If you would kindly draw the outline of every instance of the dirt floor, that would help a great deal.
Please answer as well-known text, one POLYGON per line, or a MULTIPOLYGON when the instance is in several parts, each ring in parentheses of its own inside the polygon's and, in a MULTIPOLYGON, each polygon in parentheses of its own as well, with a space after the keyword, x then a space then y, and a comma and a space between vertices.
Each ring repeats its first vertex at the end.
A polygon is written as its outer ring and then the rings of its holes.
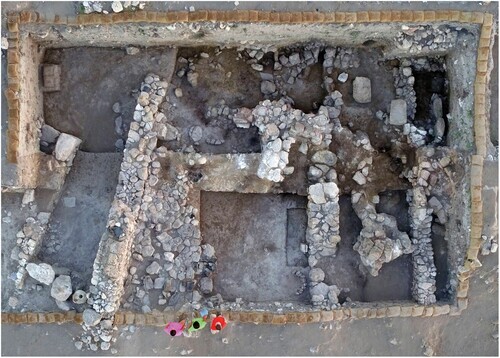
POLYGON ((122 157, 121 153, 91 153, 79 152, 75 158, 73 166, 68 177, 60 199, 52 215, 50 224, 51 228, 45 237, 38 257, 42 262, 55 263, 71 271, 72 282, 75 288, 87 290, 92 274, 93 264, 101 236, 105 231, 109 210, 115 193, 122 157), (74 208, 71 198, 75 199, 74 208))
POLYGON ((133 97, 133 91, 138 91, 141 83, 148 73, 154 73, 163 78, 170 78, 175 60, 175 50, 168 48, 142 48, 138 54, 128 56, 125 49, 101 48, 83 48, 53 49, 47 50, 45 54, 44 63, 61 64, 61 91, 44 93, 44 114, 46 123, 63 132, 74 135, 82 139, 81 150, 88 152, 113 152, 117 151, 115 144, 118 139, 126 137, 137 99, 133 97), (124 125, 123 134, 119 136, 115 131, 115 119, 121 116, 124 125), (115 113, 112 108, 117 101, 121 106, 121 113, 115 113))
POLYGON ((233 193, 202 192, 201 201, 200 219, 203 243, 211 244, 215 249, 217 260, 217 267, 214 277, 215 292, 220 293, 225 300, 233 301, 237 298, 254 302, 277 301, 308 301, 307 293, 297 296, 296 292, 302 285, 302 280, 293 273, 301 268, 287 265, 288 250, 293 250, 294 254, 300 253, 300 245, 293 247, 287 245, 287 209, 305 208, 307 198, 290 195, 244 194, 233 193))
MULTIPOLYGON (((340 234, 342 238, 335 257, 326 257, 319 260, 317 266, 325 271, 325 283, 337 285, 342 291, 338 299, 343 303, 348 298, 352 301, 369 302, 389 300, 411 300, 412 267, 411 262, 411 255, 404 255, 390 263, 384 264, 377 277, 371 276, 363 266, 358 253, 352 249, 362 227, 359 219, 353 210, 350 196, 344 195, 339 199, 340 209, 340 234)), ((382 195, 377 210, 391 215, 395 214, 399 229, 408 233, 409 229, 407 216, 407 203, 403 192, 391 192, 395 197, 391 204, 388 195, 382 195)))
POLYGON ((170 95, 170 102, 164 106, 165 115, 170 119, 172 124, 181 131, 181 137, 179 141, 166 142, 166 146, 172 150, 177 150, 192 144, 198 152, 219 154, 224 153, 245 153, 260 152, 260 140, 256 128, 244 129, 238 128, 224 115, 212 117, 208 117, 207 113, 211 107, 219 107, 224 105, 232 109, 243 107, 254 108, 263 98, 259 88, 261 79, 258 72, 252 69, 251 66, 238 57, 238 52, 234 49, 224 50, 216 55, 215 48, 196 47, 179 49, 175 72, 176 74, 183 70, 187 71, 188 65, 179 59, 192 59, 198 76, 198 83, 195 87, 189 83, 186 74, 182 77, 174 75, 171 82, 170 95), (204 139, 198 143, 193 143, 189 136, 189 129, 193 126, 200 126, 204 134, 204 139), (224 140, 224 144, 218 145, 207 144, 206 139, 224 140), (182 90, 182 98, 172 95, 177 88, 182 90), (210 57, 200 57, 201 52, 210 57))
MULTIPOLYGON (((93 264, 101 236, 104 231, 109 211, 118 180, 118 174, 122 158, 121 153, 92 153, 78 152, 61 193, 61 197, 56 206, 49 222, 49 228, 44 235, 40 252, 37 256, 38 260, 52 265, 56 273, 71 275, 73 288, 87 290, 92 274, 93 264)), ((2 225, 2 306, 5 311, 11 309, 7 304, 9 297, 17 297, 20 303, 18 309, 23 308, 30 311, 60 311, 50 293, 50 286, 41 285, 28 276, 25 281, 25 290, 16 291, 12 281, 6 278, 18 268, 10 258, 10 254, 15 243, 15 236, 24 223, 25 218, 30 215, 27 207, 19 211, 22 195, 16 194, 2 193, 2 218, 9 212, 16 213, 8 217, 12 220, 2 225)), ((35 195, 36 199, 40 198, 37 205, 43 204, 44 195, 35 195)))

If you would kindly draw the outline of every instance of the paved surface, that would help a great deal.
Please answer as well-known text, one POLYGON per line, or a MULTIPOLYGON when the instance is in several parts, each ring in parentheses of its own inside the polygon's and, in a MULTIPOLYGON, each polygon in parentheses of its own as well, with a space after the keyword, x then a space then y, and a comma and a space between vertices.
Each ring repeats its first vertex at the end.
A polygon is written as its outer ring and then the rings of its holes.
MULTIPOLYGON (((120 328, 118 340, 114 346, 120 355, 274 355, 418 355, 424 354, 443 355, 479 355, 498 356, 498 254, 482 258, 483 267, 478 269, 471 280, 469 307, 459 317, 373 319, 369 320, 349 321, 324 325, 315 324, 303 326, 293 325, 280 326, 245 324, 231 324, 219 335, 213 336, 206 330, 197 338, 171 338, 165 335, 161 328, 149 327, 137 328, 133 334, 120 328)), ((59 325, 2 325, 1 355, 73 355, 110 354, 110 352, 80 352, 74 347, 73 338, 81 333, 81 327, 74 324, 59 325)), ((285 2, 241 3, 236 7, 233 2, 223 3, 205 2, 201 3, 159 2, 153 6, 164 9, 182 9, 193 4, 198 9, 218 8, 223 9, 310 10, 349 11, 368 10, 366 3, 346 2, 329 3, 309 2, 293 3, 285 2)), ((369 9, 437 9, 442 8, 472 11, 490 11, 498 15, 498 3, 446 2, 427 2, 423 3, 409 2, 369 3, 369 9)), ((52 3, 48 2, 29 3, 25 2, 2 3, 2 33, 6 33, 4 10, 18 10, 28 7, 32 7, 45 14, 71 15, 75 12, 75 4, 67 2, 52 3)), ((497 128, 498 113, 492 113, 493 128, 497 128)), ((4 121, 5 103, 2 107, 2 135, 6 127, 4 121)), ((2 170, 6 169, 3 165, 5 156, 2 149, 2 170)), ((491 98, 498 98, 496 92, 491 98)), ((1 67, 5 68, 5 58, 1 67)), ((2 75, 2 85, 6 79, 2 75)))

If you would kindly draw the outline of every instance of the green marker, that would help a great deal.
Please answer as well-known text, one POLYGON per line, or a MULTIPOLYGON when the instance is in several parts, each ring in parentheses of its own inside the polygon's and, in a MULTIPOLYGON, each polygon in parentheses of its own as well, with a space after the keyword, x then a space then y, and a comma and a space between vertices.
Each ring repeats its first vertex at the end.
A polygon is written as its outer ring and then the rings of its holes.
POLYGON ((204 318, 194 318, 192 321, 192 323, 189 328, 188 331, 190 333, 198 331, 202 329, 206 326, 206 322, 202 319, 204 318))

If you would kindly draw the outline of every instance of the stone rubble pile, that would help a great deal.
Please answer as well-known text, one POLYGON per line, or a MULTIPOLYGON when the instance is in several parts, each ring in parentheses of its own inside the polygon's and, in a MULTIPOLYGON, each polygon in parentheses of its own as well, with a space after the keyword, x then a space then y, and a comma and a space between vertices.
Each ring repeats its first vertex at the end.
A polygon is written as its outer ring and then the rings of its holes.
MULTIPOLYGON (((180 295, 188 296, 190 300, 199 301, 203 298, 200 292, 205 295, 210 294, 213 288, 211 275, 215 267, 215 252, 210 245, 201 245, 201 235, 199 225, 199 210, 188 203, 188 196, 192 183, 188 177, 188 171, 178 167, 176 174, 176 179, 167 183, 148 185, 145 190, 144 201, 139 216, 140 222, 133 252, 133 261, 129 269, 130 275, 129 280, 132 285, 136 287, 135 294, 128 297, 124 307, 129 307, 134 304, 142 308, 143 312, 148 312, 154 303, 150 302, 150 291, 156 290, 161 292, 158 302, 158 306, 175 305, 180 299, 180 295), (147 268, 144 276, 140 277, 138 267, 140 263, 147 268)), ((193 152, 193 164, 201 165, 207 160, 199 154, 193 152)), ((153 158, 161 158, 166 156, 166 148, 161 147, 153 154, 153 158)), ((154 161, 151 169, 153 175, 158 175, 161 168, 158 161, 154 161)))
POLYGON ((352 48, 340 48, 326 47, 324 56, 323 67, 327 74, 331 75, 335 68, 343 70, 346 70, 350 68, 358 68, 360 65, 360 61, 358 53, 356 49, 352 48))
POLYGON ((457 31, 449 27, 442 28, 437 25, 413 26, 409 27, 403 24, 401 31, 396 38, 397 45, 400 49, 410 53, 434 52, 443 51, 447 51, 455 45, 457 40, 458 35, 457 31))
POLYGON ((366 192, 353 192, 352 197, 353 208, 360 219, 363 227, 353 247, 353 249, 359 253, 362 262, 372 276, 377 276, 383 264, 394 260, 404 254, 408 254, 413 252, 413 247, 410 239, 406 233, 398 230, 396 220, 393 216, 383 213, 377 213, 373 201, 375 200, 368 200, 366 192))
MULTIPOLYGON (((22 289, 26 276, 29 272, 27 270, 27 266, 37 255, 41 247, 45 232, 46 232, 51 213, 47 212, 33 212, 33 216, 27 218, 23 227, 16 235, 17 239, 16 244, 11 254, 11 258, 16 261, 18 261, 18 267, 15 276, 15 282, 16 288, 22 289)), ((31 265, 30 268, 34 268, 31 265)))
POLYGON ((311 300, 314 307, 321 309, 334 309, 340 307, 338 296, 340 293, 340 289, 335 285, 328 285, 323 282, 325 277, 324 271, 319 268, 311 268, 309 272, 309 291, 311 296, 311 300))
POLYGON ((312 43, 300 48, 291 50, 292 52, 288 55, 275 52, 274 65, 274 70, 275 80, 282 96, 286 96, 286 91, 282 91, 285 84, 291 85, 307 70, 305 69, 317 63, 318 64, 321 47, 317 44, 312 43))
POLYGON ((108 14, 113 12, 116 13, 122 12, 125 9, 129 11, 141 10, 145 8, 146 3, 138 1, 114 1, 110 2, 94 1, 81 1, 79 10, 86 14, 95 13, 99 13, 108 14))
POLYGON ((306 114, 300 110, 295 109, 283 100, 275 101, 266 100, 259 103, 252 111, 252 116, 246 111, 239 111, 234 118, 235 123, 240 126, 244 126, 248 123, 257 127, 260 131, 263 150, 262 160, 258 176, 277 182, 283 180, 283 175, 293 174, 293 167, 287 167, 288 161, 288 152, 292 144, 299 141, 305 146, 310 145, 321 147, 327 147, 331 141, 331 133, 333 126, 330 122, 329 113, 326 106, 322 106, 317 114, 306 114))
POLYGON ((294 138, 288 138, 282 141, 279 137, 264 145, 262 152, 262 158, 256 175, 260 178, 267 179, 274 182, 280 182, 284 180, 284 175, 288 175, 293 173, 294 169, 293 167, 286 167, 289 162, 288 156, 291 145, 296 142, 294 138))
POLYGON ((314 267, 321 257, 334 255, 337 249, 337 245, 340 241, 339 216, 340 209, 338 201, 339 195, 339 190, 336 182, 329 182, 325 183, 317 183, 308 187, 308 204, 307 208, 308 220, 308 224, 306 234, 306 240, 308 244, 308 259, 310 267, 314 267))

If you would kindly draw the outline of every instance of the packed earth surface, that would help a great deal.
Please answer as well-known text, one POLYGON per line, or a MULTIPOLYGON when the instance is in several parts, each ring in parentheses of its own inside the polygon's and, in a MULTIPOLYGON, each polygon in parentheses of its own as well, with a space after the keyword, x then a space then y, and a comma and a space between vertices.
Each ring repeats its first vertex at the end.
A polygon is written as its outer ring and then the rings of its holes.
MULTIPOLYGON (((32 121, 22 128, 28 139, 21 147, 26 152, 14 165, 6 156, 6 145, 2 144, 2 316, 12 313, 81 313, 81 324, 2 324, 2 355, 498 355, 498 170, 497 37, 498 3, 487 3, 448 3, 451 9, 494 13, 488 114, 487 149, 482 171, 483 228, 479 259, 467 261, 472 222, 478 213, 471 211, 471 158, 474 154, 474 75, 469 59, 478 52, 481 29, 452 22, 436 25, 424 23, 339 27, 339 31, 305 24, 296 38, 280 26, 275 35, 257 24, 219 23, 155 25, 129 24, 99 33, 101 27, 28 25, 21 33, 22 92, 30 100, 24 117, 32 121), (443 315, 433 317, 385 316, 316 323, 275 325, 232 322, 216 336, 206 330, 181 337, 166 336, 161 325, 117 323, 116 314, 191 316, 205 307, 213 314, 234 311, 283 314, 395 306, 441 309, 443 315), (473 267, 465 305, 461 275, 473 267), (458 305, 458 314, 449 313, 458 305)), ((2 88, 7 89, 7 13, 31 8, 48 17, 99 13, 101 17, 123 12, 210 9, 238 10, 258 8, 281 11, 361 11, 360 4, 320 3, 210 3, 84 2, 44 4, 17 2, 2 5, 2 88)), ((428 4, 369 4, 375 9, 427 9, 428 4)), ((6 142, 9 109, 2 96, 2 141, 6 142)))

